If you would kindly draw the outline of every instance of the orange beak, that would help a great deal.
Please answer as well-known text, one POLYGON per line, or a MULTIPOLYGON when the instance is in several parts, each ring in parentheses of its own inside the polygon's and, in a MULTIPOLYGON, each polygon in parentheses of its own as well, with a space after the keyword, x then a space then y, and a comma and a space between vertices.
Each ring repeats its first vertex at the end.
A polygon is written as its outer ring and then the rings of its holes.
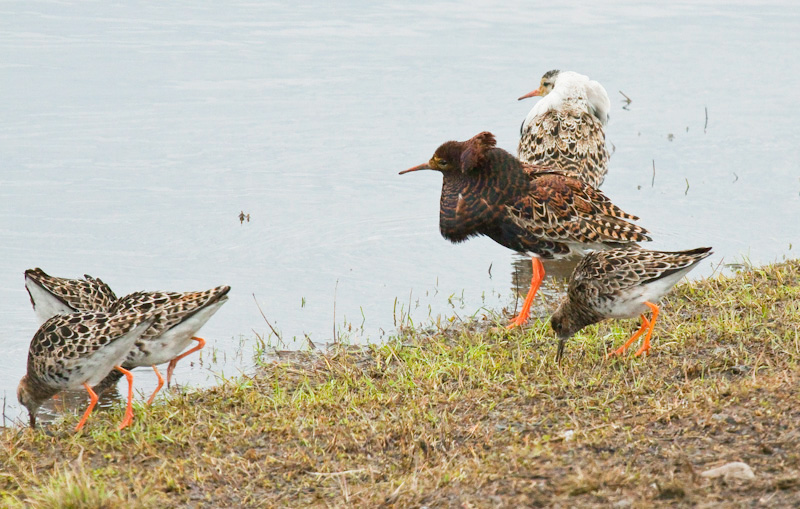
POLYGON ((524 95, 518 98, 518 100, 522 100, 523 99, 542 95, 542 91, 541 87, 535 90, 524 95))
POLYGON ((429 162, 424 163, 403 171, 399 172, 400 175, 405 174, 411 172, 423 170, 430 170, 434 169, 430 166, 429 162))

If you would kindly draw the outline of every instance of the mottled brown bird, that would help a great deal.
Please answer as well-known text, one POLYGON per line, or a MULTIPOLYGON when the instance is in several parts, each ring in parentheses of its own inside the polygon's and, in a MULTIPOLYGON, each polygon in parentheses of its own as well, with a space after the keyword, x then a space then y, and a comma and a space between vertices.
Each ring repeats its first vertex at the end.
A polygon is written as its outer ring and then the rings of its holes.
POLYGON ((581 74, 569 71, 552 70, 542 76, 539 88, 522 96, 518 100, 538 96, 543 97, 530 111, 521 127, 518 157, 525 163, 542 164, 580 179, 595 188, 599 188, 606 175, 609 156, 606 146, 604 126, 607 122, 610 101, 606 91, 601 84, 581 74))
POLYGON ((659 311, 657 303, 675 284, 702 260, 712 254, 710 246, 680 252, 667 252, 646 250, 636 247, 628 247, 587 254, 576 267, 570 278, 567 294, 551 318, 551 326, 559 338, 557 361, 561 358, 566 340, 585 326, 610 318, 633 318, 640 314, 642 323, 638 331, 620 347, 609 354, 610 356, 623 354, 633 342, 647 330, 643 343, 635 355, 639 356, 649 351, 651 337, 659 311), (649 321, 644 314, 648 309, 653 312, 649 321))
MULTIPOLYGON (((164 384, 164 380, 156 365, 168 362, 167 373, 167 385, 169 386, 177 361, 203 348, 206 342, 203 338, 194 335, 219 309, 228 299, 229 286, 221 286, 209 290, 198 292, 136 292, 119 299, 109 311, 115 314, 132 314, 146 316, 156 313, 156 319, 150 328, 137 339, 122 363, 122 367, 129 370, 139 367, 151 366, 157 377, 158 385, 146 403, 151 403, 164 384), (184 351, 193 341, 197 342, 191 349, 184 351)), ((119 371, 112 371, 94 388, 99 393, 115 385, 122 375, 119 371)))
POLYGON ((399 174, 428 169, 439 171, 444 175, 440 205, 440 232, 447 240, 456 243, 478 235, 485 235, 504 246, 532 257, 533 275, 530 289, 520 312, 508 327, 520 326, 526 322, 534 298, 545 273, 541 260, 564 257, 590 249, 604 249, 649 240, 645 229, 629 222, 638 218, 622 211, 599 191, 580 181, 556 171, 530 171, 514 156, 496 146, 494 135, 484 131, 465 142, 449 141, 440 146, 429 161, 404 171, 399 174))
POLYGON ((43 402, 62 390, 75 389, 83 386, 88 392, 91 402, 77 426, 76 431, 82 428, 99 399, 92 388, 113 369, 118 370, 128 378, 128 398, 125 416, 118 429, 122 429, 132 422, 133 377, 130 372, 120 366, 138 338, 152 325, 154 318, 133 313, 121 314, 102 313, 90 311, 56 315, 41 325, 30 343, 27 364, 27 372, 20 381, 17 392, 18 401, 29 410, 30 426, 35 429, 37 411, 43 402))
POLYGON ((74 279, 62 278, 49 275, 39 268, 25 270, 25 285, 35 312, 41 323, 58 314, 67 314, 79 311, 106 311, 116 302, 117 297, 108 285, 98 278, 94 278, 88 275, 84 275, 84 279, 74 279))
MULTIPOLYGON (((56 315, 84 311, 108 312, 114 314, 127 314, 132 313, 147 316, 158 310, 155 322, 149 330, 138 339, 121 366, 128 370, 144 366, 151 366, 158 378, 158 385, 146 403, 151 403, 164 384, 164 380, 156 365, 169 361, 167 372, 168 387, 176 365, 179 360, 204 347, 205 339, 193 336, 227 300, 230 287, 223 286, 200 292, 136 292, 118 299, 110 288, 99 279, 86 275, 84 279, 70 279, 51 276, 36 268, 25 271, 26 286, 36 313, 42 322, 56 315), (192 348, 183 352, 193 341, 198 343, 192 348)), ((92 389, 97 393, 102 393, 115 385, 123 375, 122 371, 114 370, 92 389)))

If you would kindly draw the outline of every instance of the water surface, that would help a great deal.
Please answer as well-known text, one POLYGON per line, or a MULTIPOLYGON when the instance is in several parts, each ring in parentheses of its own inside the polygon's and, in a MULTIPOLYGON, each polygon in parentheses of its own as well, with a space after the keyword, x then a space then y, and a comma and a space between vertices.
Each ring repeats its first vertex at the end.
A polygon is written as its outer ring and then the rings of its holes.
MULTIPOLYGON (((75 277, 87 273, 103 278, 120 295, 142 289, 186 291, 231 284, 230 300, 202 330, 210 345, 202 363, 180 362, 176 381, 200 386, 245 369, 257 335, 271 334, 252 297, 289 347, 331 340, 335 329, 349 332, 353 341, 379 341, 394 330, 399 310, 411 306, 416 323, 441 314, 465 316, 511 304, 514 254, 484 238, 453 246, 438 235, 439 175, 429 172, 399 177, 396 172, 427 160, 441 141, 466 139, 483 130, 495 132, 500 146, 515 152, 520 123, 534 103, 515 99, 536 87, 543 72, 553 68, 580 71, 605 84, 613 104, 607 135, 615 150, 603 191, 653 233, 655 249, 680 249, 712 244, 716 254, 695 273, 708 276, 722 260, 765 263, 793 256, 800 238, 800 151, 797 49, 800 45, 800 8, 794 3, 735 2, 615 2, 610 5, 510 1, 499 7, 477 2, 354 2, 345 7, 314 1, 300 4, 231 2, 124 3, 13 0, 0 5, 0 166, 0 319, 1 343, 0 394, 8 395, 7 415, 17 415, 14 387, 25 370, 26 347, 38 325, 23 286, 22 271, 38 265, 53 275, 75 277), (212 351, 230 362, 211 364, 212 351), (239 212, 250 213, 250 221, 239 224, 239 212), (619 89, 633 100, 625 109, 619 89)), ((143 392, 150 392, 156 378, 147 370, 136 371, 143 392)))

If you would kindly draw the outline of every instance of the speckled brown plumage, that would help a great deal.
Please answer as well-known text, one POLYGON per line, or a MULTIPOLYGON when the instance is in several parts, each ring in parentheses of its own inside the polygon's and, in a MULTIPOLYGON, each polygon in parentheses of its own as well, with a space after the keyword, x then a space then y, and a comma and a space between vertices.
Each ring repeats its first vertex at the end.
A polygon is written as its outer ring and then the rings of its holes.
MULTIPOLYGON (((194 292, 164 292, 160 291, 146 292, 136 292, 119 299, 111 309, 112 313, 136 313, 143 315, 157 311, 159 318, 150 328, 136 343, 137 347, 143 346, 143 351, 147 351, 147 342, 160 337, 167 331, 184 322, 197 312, 222 300, 227 300, 227 295, 230 290, 230 286, 220 286, 209 290, 194 292)), ((138 354, 131 352, 130 359, 138 358, 138 354)))
MULTIPOLYGON (((20 382, 18 389, 18 400, 30 411, 31 427, 35 427, 35 414, 40 405, 59 391, 76 388, 86 384, 90 386, 99 382, 116 366, 120 365, 136 341, 153 322, 153 317, 134 314, 113 314, 89 311, 54 316, 41 325, 30 343, 27 364, 27 372, 20 382)), ((83 423, 91 410, 91 405, 78 427, 83 423)), ((93 396, 92 407, 96 400, 93 396)))
MULTIPOLYGON (((642 315, 643 325, 637 335, 641 335, 645 328, 650 328, 644 344, 637 355, 644 353, 649 349, 649 341, 657 314, 657 303, 679 280, 702 260, 711 254, 711 247, 675 252, 652 251, 634 247, 628 247, 590 253, 578 264, 570 278, 567 294, 551 318, 551 325, 560 339, 557 357, 561 357, 565 340, 586 326, 608 318, 629 318, 642 315), (648 321, 643 314, 648 308, 654 311, 654 317, 648 321)), ((636 336, 614 353, 622 353, 636 336)))
POLYGON ((612 247, 617 245, 650 240, 645 229, 629 222, 638 218, 624 212, 616 206, 601 192, 574 178, 540 168, 529 176, 520 161, 506 151, 495 147, 495 139, 491 133, 485 132, 465 142, 448 142, 440 146, 429 163, 416 169, 436 169, 443 174, 442 196, 440 202, 440 232, 448 240, 459 242, 476 235, 485 235, 510 249, 544 258, 561 257, 588 247, 612 247), (442 168, 440 161, 447 163, 442 168))
POLYGON ((588 247, 609 246, 639 241, 650 240, 645 229, 629 222, 638 218, 619 209, 605 195, 576 179, 557 173, 539 172, 531 175, 531 184, 527 195, 516 199, 515 204, 507 206, 508 216, 513 223, 539 238, 550 241, 547 250, 533 251, 544 258, 552 258, 568 254, 572 250, 588 247))
POLYGON ((607 171, 609 156, 606 145, 604 125, 592 115, 576 108, 564 108, 559 110, 550 110, 536 118, 531 122, 523 125, 518 148, 518 156, 524 162, 549 166, 581 180, 595 188, 599 188, 603 182, 607 171))
MULTIPOLYGON (((599 191, 577 179, 555 172, 537 170, 529 174, 521 162, 506 151, 495 147, 495 139, 491 133, 483 132, 465 142, 447 142, 439 147, 429 162, 402 172, 433 169, 444 174, 440 207, 440 233, 451 242, 460 242, 476 235, 486 235, 507 248, 534 256, 534 279, 543 276, 543 268, 537 269, 537 260, 562 257, 588 249, 604 249, 651 239, 645 229, 629 222, 637 218, 622 211, 599 191)), ((525 312, 535 290, 536 283, 526 299, 525 312)))
POLYGON ((577 73, 554 70, 544 74, 538 89, 519 98, 538 96, 544 97, 533 108, 521 126, 518 156, 523 162, 543 165, 559 170, 596 188, 600 187, 606 175, 609 157, 604 130, 610 104, 606 91, 599 83, 577 73))
POLYGON ((25 270, 25 278, 26 288, 35 311, 42 322, 59 312, 68 313, 79 311, 106 311, 116 302, 117 297, 108 285, 98 278, 94 278, 88 275, 84 275, 84 279, 70 279, 51 276, 39 268, 25 270))
MULTIPOLYGON (((149 399, 152 400, 163 384, 163 379, 155 366, 169 361, 167 384, 170 380, 177 360, 202 347, 204 340, 192 337, 218 309, 227 300, 228 286, 221 286, 216 288, 199 292, 136 292, 119 299, 111 309, 111 313, 131 313, 143 316, 155 313, 159 316, 147 332, 138 339, 122 364, 123 368, 130 369, 143 366, 152 366, 159 379, 159 386, 149 399), (194 338, 201 345, 180 355, 191 343, 194 338)), ((115 384, 121 375, 117 372, 111 372, 95 389, 100 392, 115 384)))

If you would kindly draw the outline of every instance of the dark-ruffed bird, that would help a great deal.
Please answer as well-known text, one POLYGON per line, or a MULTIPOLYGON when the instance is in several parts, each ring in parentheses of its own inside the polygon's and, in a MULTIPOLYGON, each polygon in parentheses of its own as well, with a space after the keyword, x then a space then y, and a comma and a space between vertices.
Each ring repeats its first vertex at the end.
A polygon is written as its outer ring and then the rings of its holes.
POLYGON ((559 338, 557 361, 561 358, 566 340, 584 327, 608 318, 634 318, 641 314, 642 325, 639 330, 619 348, 611 352, 609 356, 622 354, 647 329, 643 343, 635 355, 642 355, 649 350, 651 337, 659 311, 657 303, 675 284, 702 260, 712 254, 710 246, 680 252, 666 252, 646 250, 636 247, 629 247, 587 254, 576 267, 570 278, 567 294, 551 318, 551 326, 559 338), (649 309, 653 312, 649 321, 644 314, 649 309))
POLYGON ((485 131, 464 142, 450 141, 441 145, 428 162, 400 172, 400 174, 427 169, 439 171, 444 175, 440 205, 440 233, 454 244, 477 235, 486 235, 504 246, 532 257, 533 275, 530 289, 520 312, 508 327, 523 325, 527 320, 532 302, 544 276, 544 268, 540 260, 559 258, 591 249, 607 249, 650 239, 645 229, 629 222, 638 218, 622 211, 598 190, 576 179, 555 171, 532 171, 512 155, 496 146, 494 135, 485 131))

